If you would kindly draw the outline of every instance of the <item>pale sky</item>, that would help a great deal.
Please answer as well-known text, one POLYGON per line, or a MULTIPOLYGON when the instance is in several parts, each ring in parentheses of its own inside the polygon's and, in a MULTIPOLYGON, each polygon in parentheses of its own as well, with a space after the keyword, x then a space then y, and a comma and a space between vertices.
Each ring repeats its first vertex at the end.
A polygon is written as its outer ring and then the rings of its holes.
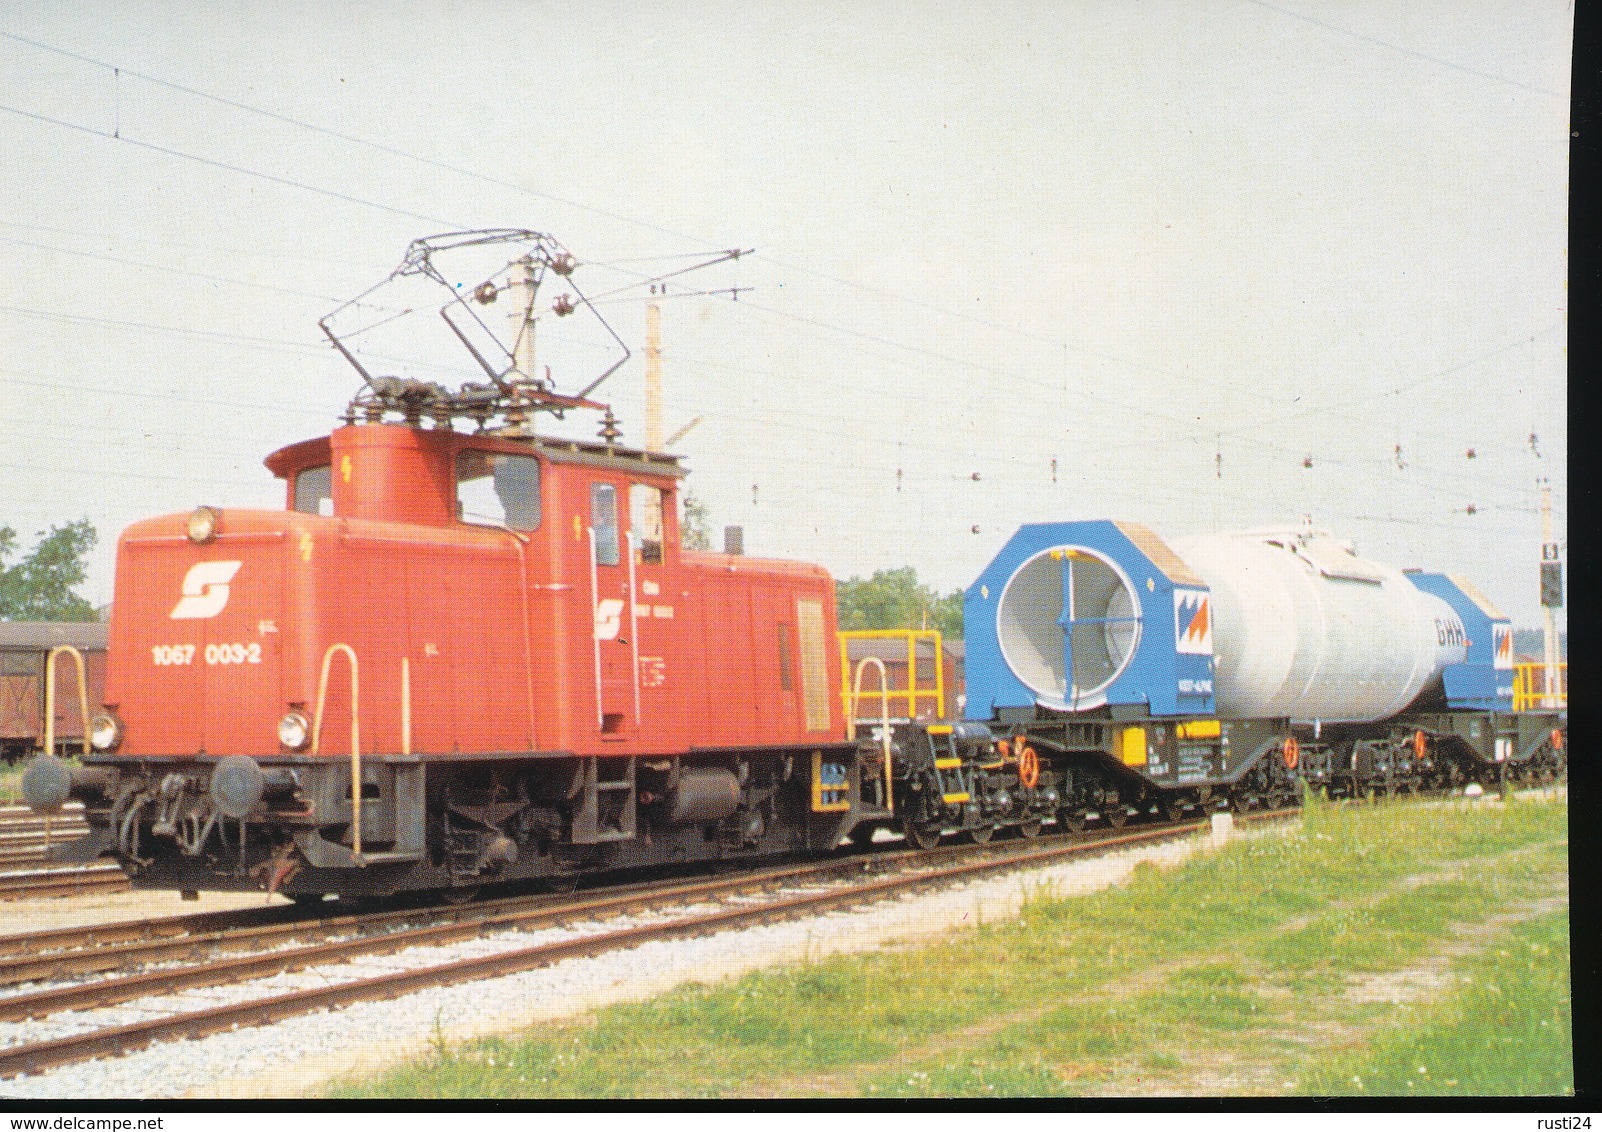
MULTIPOLYGON (((102 534, 86 596, 109 601, 115 534, 137 518, 206 504, 278 507, 283 490, 260 463, 276 447, 328 431, 360 380, 323 341, 315 320, 388 274, 412 238, 456 228, 523 227, 550 233, 573 251, 592 295, 719 248, 755 248, 756 255, 676 281, 681 292, 741 286, 740 299, 683 295, 662 304, 668 431, 703 417, 678 446, 716 526, 743 524, 748 553, 817 560, 842 578, 908 563, 941 591, 967 586, 1021 522, 1105 518, 1142 522, 1166 536, 1313 520, 1382 562, 1464 573, 1522 626, 1539 627, 1537 478, 1551 477, 1560 540, 1566 515, 1567 160, 1572 13, 1566 4, 1524 0, 851 3, 223 3, 16 2, 0 19, 0 518, 23 536, 85 516, 102 534)), ((628 442, 641 443, 644 301, 635 291, 601 307, 636 356, 594 395, 617 406, 628 442)), ((550 326, 551 359, 583 355, 584 335, 550 326)), ((555 371, 558 387, 575 392, 594 373, 555 371)), ((561 432, 593 436, 590 417, 561 432)))

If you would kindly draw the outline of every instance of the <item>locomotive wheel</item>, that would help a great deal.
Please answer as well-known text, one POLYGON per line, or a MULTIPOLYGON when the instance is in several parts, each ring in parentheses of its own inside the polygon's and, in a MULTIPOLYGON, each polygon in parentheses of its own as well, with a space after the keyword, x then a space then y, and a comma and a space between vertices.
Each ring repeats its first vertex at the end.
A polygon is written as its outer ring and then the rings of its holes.
POLYGON ((1123 828, 1128 819, 1127 808, 1120 804, 1104 808, 1103 816, 1109 826, 1115 830, 1123 828))
POLYGON ((1183 816, 1184 806, 1178 797, 1163 799, 1159 804, 1159 808, 1163 817, 1170 822, 1179 822, 1183 816))
POLYGON ((1042 828, 1042 822, 1039 820, 1033 820, 1022 823, 1018 828, 1019 835, 1025 839, 1032 839, 1036 838, 1040 835, 1042 828))
POLYGON ((1057 817, 1058 822, 1064 830, 1073 835, 1082 834, 1087 824, 1086 812, 1080 808, 1075 810, 1059 810, 1057 817))
POLYGON ((986 844, 991 840, 995 832, 994 826, 980 826, 967 830, 969 838, 976 844, 986 844))
POLYGON ((917 849, 925 851, 935 848, 940 839, 941 831, 939 825, 927 826, 917 822, 905 821, 902 824, 902 831, 908 841, 917 849))

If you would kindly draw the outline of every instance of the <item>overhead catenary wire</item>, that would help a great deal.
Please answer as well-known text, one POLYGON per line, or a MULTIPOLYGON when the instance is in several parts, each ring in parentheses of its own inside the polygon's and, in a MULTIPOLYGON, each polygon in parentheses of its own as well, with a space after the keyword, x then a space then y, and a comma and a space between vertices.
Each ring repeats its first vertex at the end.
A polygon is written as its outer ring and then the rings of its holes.
MULTIPOLYGON (((713 249, 716 243, 683 232, 520 185, 396 147, 374 141, 128 69, 11 33, 0 32, 0 36, 110 71, 118 71, 168 89, 293 126, 503 188, 691 242, 713 249)), ((1123 358, 1068 342, 1063 342, 957 310, 867 285, 813 268, 787 263, 764 253, 752 253, 775 266, 846 286, 861 292, 879 295, 908 305, 1041 342, 1120 364, 1155 372, 1163 376, 1223 387, 1222 384, 1123 358)), ((252 175, 275 179, 241 167, 227 166, 252 175)), ((469 227, 456 221, 440 221, 457 228, 469 227)), ((103 132, 87 127, 74 127, 105 136, 103 132)), ((344 194, 328 193, 341 199, 357 200, 344 194)), ((326 191, 301 183, 297 184, 312 191, 326 191)))
POLYGON ((1493 82, 1555 99, 1563 99, 1565 95, 1462 64, 1333 24, 1264 0, 1247 0, 1256 6, 1323 29, 1341 36, 1371 44, 1406 56, 1493 82))
MULTIPOLYGON (((812 275, 821 278, 830 278, 844 286, 882 295, 899 302, 909 302, 917 305, 919 301, 878 289, 864 286, 853 281, 813 271, 806 267, 782 262, 773 258, 763 257, 770 266, 778 267, 783 270, 812 275)), ((1214 425, 1199 425, 1182 417, 1169 415, 1168 421, 1174 428, 1187 428, 1192 436, 1204 434, 1213 430, 1214 425)), ((1286 447, 1257 437, 1248 437, 1245 443, 1257 450, 1266 454, 1289 451, 1286 447)), ((293 119, 277 116, 282 120, 322 132, 361 144, 374 144, 376 148, 385 149, 382 145, 352 138, 348 135, 338 135, 337 131, 328 131, 308 123, 301 123, 293 119)), ((521 192, 528 192, 538 196, 543 196, 577 208, 587 207, 571 201, 567 201, 531 190, 524 186, 512 185, 500 182, 493 178, 481 178, 521 192)), ((1051 340, 1045 337, 1030 334, 1013 327, 1007 327, 999 323, 986 323, 992 327, 1010 334, 1020 334, 1026 337, 1032 337, 1043 343, 1051 340)), ((1339 467, 1354 467, 1361 466, 1366 469, 1364 475, 1378 475, 1383 469, 1377 470, 1369 465, 1373 462, 1361 461, 1355 464, 1349 461, 1329 461, 1339 467)), ((880 336, 878 343, 888 349, 901 352, 907 348, 907 344, 880 336)), ((1019 380, 1028 380, 1027 376, 998 367, 991 371, 993 375, 1003 378, 1015 378, 1019 380)), ((1148 420, 1152 419, 1147 406, 1137 406, 1121 405, 1122 410, 1134 413, 1140 413, 1143 418, 1148 420)), ((220 102, 253 112, 261 112, 273 117, 272 112, 264 111, 225 99, 213 99, 220 102)), ((437 167, 469 176, 479 176, 470 170, 465 170, 440 162, 433 162, 437 167)), ((1041 388, 1062 388, 1065 383, 1060 380, 1042 379, 1035 383, 1041 388)), ((790 415, 792 428, 806 419, 806 410, 794 410, 790 415)), ((411 159, 432 162, 432 159, 424 158, 414 154, 408 154, 393 147, 386 147, 391 151, 411 159)), ((949 445, 928 444, 919 446, 924 450, 932 452, 950 449, 949 445)), ((1103 355, 1102 360, 1114 362, 1120 365, 1130 365, 1135 363, 1109 355, 1103 355)), ((987 320, 975 320, 972 315, 961 311, 943 311, 971 321, 985 322, 987 320)), ((632 218, 617 216, 604 210, 587 209, 587 210, 625 220, 631 223, 640 223, 632 218)), ((1311 415, 1316 417, 1321 411, 1318 406, 1297 415, 1298 417, 1311 415)), ((934 304, 923 303, 924 307, 934 312, 941 312, 943 309, 934 304)), ((814 419, 842 420, 850 418, 839 416, 831 416, 827 418, 818 417, 814 419)), ((826 326, 831 325, 821 320, 814 320, 814 326, 826 326)), ((173 88, 190 92, 188 88, 183 88, 175 84, 166 84, 173 88)), ((854 330, 849 327, 840 327, 836 328, 850 334, 854 330)), ((669 233, 685 239, 694 239, 681 233, 669 233)), ((786 411, 781 410, 775 414, 779 419, 783 419, 786 411)), ((825 430, 814 430, 808 435, 821 435, 825 430)), ((1128 442, 1132 450, 1138 446, 1135 442, 1128 442)), ((617 266, 621 266, 629 261, 616 261, 617 266)), ((1068 344, 1062 343, 1063 350, 1071 349, 1068 344)), ((807 382, 809 386, 814 382, 810 374, 807 382)), ((1117 404, 1109 399, 1105 399, 1102 403, 1117 404)), ((201 92, 191 92, 204 97, 210 97, 201 92)), ((916 365, 916 362, 903 362, 909 366, 916 365)), ((669 232, 669 230, 658 227, 660 231, 669 232)), ((871 353, 865 352, 866 356, 876 356, 871 353)), ((959 364, 968 364, 959 360, 959 364)), ((247 344, 239 343, 242 347, 247 344)))
MULTIPOLYGON (((0 32, 0 36, 110 71, 122 73, 192 96, 326 135, 351 144, 356 144, 532 195, 546 198, 612 218, 639 225, 694 242, 706 243, 688 235, 605 210, 591 208, 520 185, 516 185, 444 162, 440 162, 400 148, 375 142, 235 100, 215 95, 160 78, 120 68, 115 64, 63 49, 12 33, 0 32)), ((806 267, 783 263, 767 256, 761 256, 768 261, 787 270, 797 271, 946 315, 951 315, 1009 333, 1070 349, 1079 349, 1073 345, 980 318, 964 311, 953 311, 925 301, 914 299, 806 267)), ((426 217, 367 200, 249 169, 173 150, 174 155, 193 159, 246 174, 296 186, 340 199, 366 204, 392 212, 452 225, 459 228, 463 225, 450 221, 426 217)), ((790 315, 818 327, 827 328, 881 342, 894 348, 912 350, 919 349, 881 336, 790 315)), ((1082 351, 1094 356, 1123 365, 1131 365, 1194 382, 1194 378, 1157 367, 1130 362, 1117 356, 1094 351, 1082 351)), ((1147 406, 1122 404, 1102 397, 1101 402, 1145 416, 1176 420, 1173 416, 1157 413, 1147 406)), ((40 115, 36 115, 10 107, 0 106, 3 109, 93 133, 103 137, 105 132, 40 115)), ((1277 420, 1282 421, 1300 418, 1321 411, 1315 407, 1277 420)), ((170 152, 163 147, 149 146, 161 152, 170 152)))

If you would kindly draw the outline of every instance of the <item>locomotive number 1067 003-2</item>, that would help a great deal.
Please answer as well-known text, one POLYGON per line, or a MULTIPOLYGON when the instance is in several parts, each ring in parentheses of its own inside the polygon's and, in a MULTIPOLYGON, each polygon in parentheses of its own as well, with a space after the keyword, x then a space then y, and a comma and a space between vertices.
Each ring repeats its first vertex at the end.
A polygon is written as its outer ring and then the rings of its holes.
MULTIPOLYGON (((259 643, 213 643, 206 646, 203 653, 204 660, 208 665, 261 664, 261 647, 259 643)), ((178 666, 192 664, 197 650, 194 644, 158 645, 152 647, 152 662, 158 666, 178 666)))

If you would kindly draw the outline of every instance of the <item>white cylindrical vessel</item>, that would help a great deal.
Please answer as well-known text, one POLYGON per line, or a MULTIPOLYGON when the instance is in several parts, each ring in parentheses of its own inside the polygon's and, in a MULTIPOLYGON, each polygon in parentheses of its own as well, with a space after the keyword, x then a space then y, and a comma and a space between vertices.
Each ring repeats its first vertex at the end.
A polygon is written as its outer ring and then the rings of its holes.
POLYGON ((1465 661, 1466 639, 1461 621, 1445 601, 1416 589, 1401 571, 1356 556, 1351 545, 1322 532, 1254 531, 1174 539, 1172 549, 1211 587, 1215 654, 1214 691, 1218 714, 1230 718, 1287 718, 1300 722, 1351 722, 1379 720, 1402 711, 1449 665, 1465 661))

